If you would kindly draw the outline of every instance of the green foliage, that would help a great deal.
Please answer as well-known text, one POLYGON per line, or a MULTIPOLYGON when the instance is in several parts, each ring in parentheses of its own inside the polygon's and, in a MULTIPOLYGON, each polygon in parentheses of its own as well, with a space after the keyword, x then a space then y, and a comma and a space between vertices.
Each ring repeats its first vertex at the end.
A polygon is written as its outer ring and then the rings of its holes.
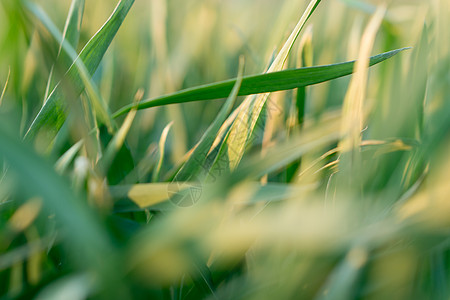
POLYGON ((397 1, 378 7, 376 1, 274 1, 164 1, 119 1, 115 7, 109 1, 0 1, 0 257, 0 299, 427 299, 448 299, 450 295, 449 201, 450 149, 450 43, 448 36, 450 13, 448 1, 397 1))

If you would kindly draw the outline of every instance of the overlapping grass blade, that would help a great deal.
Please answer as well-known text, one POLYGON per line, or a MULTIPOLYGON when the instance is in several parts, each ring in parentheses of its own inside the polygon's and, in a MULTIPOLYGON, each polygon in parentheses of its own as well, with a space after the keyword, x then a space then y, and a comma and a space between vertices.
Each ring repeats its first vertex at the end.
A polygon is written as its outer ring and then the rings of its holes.
MULTIPOLYGON (((41 128, 45 126, 48 138, 53 138, 64 122, 66 118, 65 113, 65 109, 67 105, 64 100, 64 95, 62 90, 65 82, 69 84, 74 88, 73 95, 80 95, 85 88, 92 99, 94 97, 93 105, 101 121, 112 130, 113 125, 108 108, 99 96, 99 92, 94 86, 90 79, 100 63, 105 53, 112 41, 134 2, 134 0, 121 0, 110 17, 102 27, 89 41, 78 56, 61 83, 52 92, 31 125, 26 134, 27 138, 32 138, 41 128)), ((30 11, 37 16, 57 39, 62 42, 63 48, 73 58, 74 51, 67 42, 63 42, 62 38, 43 11, 29 2, 25 2, 30 11)))
MULTIPOLYGON (((305 67, 311 67, 313 64, 313 60, 312 37, 313 33, 312 32, 312 26, 309 26, 306 30, 300 41, 299 53, 297 57, 297 65, 305 67)), ((297 89, 296 98, 297 117, 297 121, 302 127, 304 119, 306 108, 306 87, 300 87, 297 89)))
POLYGON ((47 99, 50 91, 54 89, 56 83, 54 75, 55 67, 60 71, 66 72, 74 60, 66 51, 63 51, 63 45, 65 40, 71 45, 73 49, 76 49, 78 45, 80 34, 81 25, 84 11, 85 1, 83 0, 73 0, 71 4, 62 37, 63 40, 59 48, 57 60, 50 73, 48 81, 44 100, 47 99))
POLYGON ((213 122, 208 128, 196 146, 186 162, 176 175, 174 180, 180 181, 184 181, 197 174, 200 169, 204 169, 207 171, 212 166, 208 166, 206 162, 210 150, 215 140, 220 129, 230 112, 234 104, 240 89, 242 81, 243 68, 243 61, 241 61, 239 73, 236 81, 230 95, 213 122))
MULTIPOLYGON (((220 155, 226 155, 229 162, 229 169, 234 170, 240 162, 244 154, 246 147, 251 144, 250 140, 254 133, 255 127, 260 118, 263 114, 264 108, 269 95, 269 92, 255 97, 251 96, 246 98, 240 106, 236 116, 231 126, 229 134, 226 139, 226 143, 224 143, 222 147, 226 147, 226 154, 224 150, 220 155)), ((280 51, 277 55, 266 73, 281 71, 288 56, 296 40, 305 24, 317 7, 321 0, 311 0, 308 6, 292 32, 280 51)))

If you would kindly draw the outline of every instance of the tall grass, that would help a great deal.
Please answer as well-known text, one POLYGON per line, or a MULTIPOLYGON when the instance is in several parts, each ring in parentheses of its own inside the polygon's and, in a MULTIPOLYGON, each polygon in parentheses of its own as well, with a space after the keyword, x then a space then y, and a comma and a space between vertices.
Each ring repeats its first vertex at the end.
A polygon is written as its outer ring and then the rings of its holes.
POLYGON ((448 299, 450 295, 449 229, 450 121, 450 5, 447 0, 407 1, 312 0, 182 1, 64 1, 0 0, 0 278, 1 299, 357 299, 448 299))

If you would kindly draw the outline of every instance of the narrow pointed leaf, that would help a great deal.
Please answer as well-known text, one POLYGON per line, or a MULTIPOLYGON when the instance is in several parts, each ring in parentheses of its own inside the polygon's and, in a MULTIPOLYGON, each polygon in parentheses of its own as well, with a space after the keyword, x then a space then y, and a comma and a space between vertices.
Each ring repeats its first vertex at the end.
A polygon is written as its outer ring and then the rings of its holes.
MULTIPOLYGON (((348 75, 352 74, 355 61, 351 61, 342 63, 304 68, 292 69, 276 72, 257 75, 243 76, 242 83, 238 95, 239 96, 286 90, 320 83, 348 75)), ((138 110, 165 105, 183 103, 195 101, 225 98, 229 95, 236 82, 237 78, 182 90, 174 93, 143 101, 138 106, 138 110)), ((377 64, 409 48, 403 48, 383 53, 370 58, 370 66, 377 64)), ((131 104, 122 108, 112 116, 117 117, 126 113, 134 106, 131 104)))

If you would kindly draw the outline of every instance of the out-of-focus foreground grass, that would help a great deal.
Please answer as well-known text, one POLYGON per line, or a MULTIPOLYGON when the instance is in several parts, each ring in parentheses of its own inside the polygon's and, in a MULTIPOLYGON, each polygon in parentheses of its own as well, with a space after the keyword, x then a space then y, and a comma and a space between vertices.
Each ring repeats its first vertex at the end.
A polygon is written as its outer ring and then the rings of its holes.
POLYGON ((0 0, 0 294, 3 299, 200 299, 448 299, 450 295, 450 6, 449 0, 402 0, 390 1, 326 0, 320 1, 216 0, 88 1, 0 0), (281 73, 277 77, 244 77, 248 75, 338 63, 358 59, 357 63, 281 73), (367 69, 369 56, 406 47, 411 49, 378 57, 380 64, 367 69), (174 92, 231 78, 238 80, 179 93, 174 92), (328 81, 350 73, 339 68, 353 70, 353 75, 328 81))

